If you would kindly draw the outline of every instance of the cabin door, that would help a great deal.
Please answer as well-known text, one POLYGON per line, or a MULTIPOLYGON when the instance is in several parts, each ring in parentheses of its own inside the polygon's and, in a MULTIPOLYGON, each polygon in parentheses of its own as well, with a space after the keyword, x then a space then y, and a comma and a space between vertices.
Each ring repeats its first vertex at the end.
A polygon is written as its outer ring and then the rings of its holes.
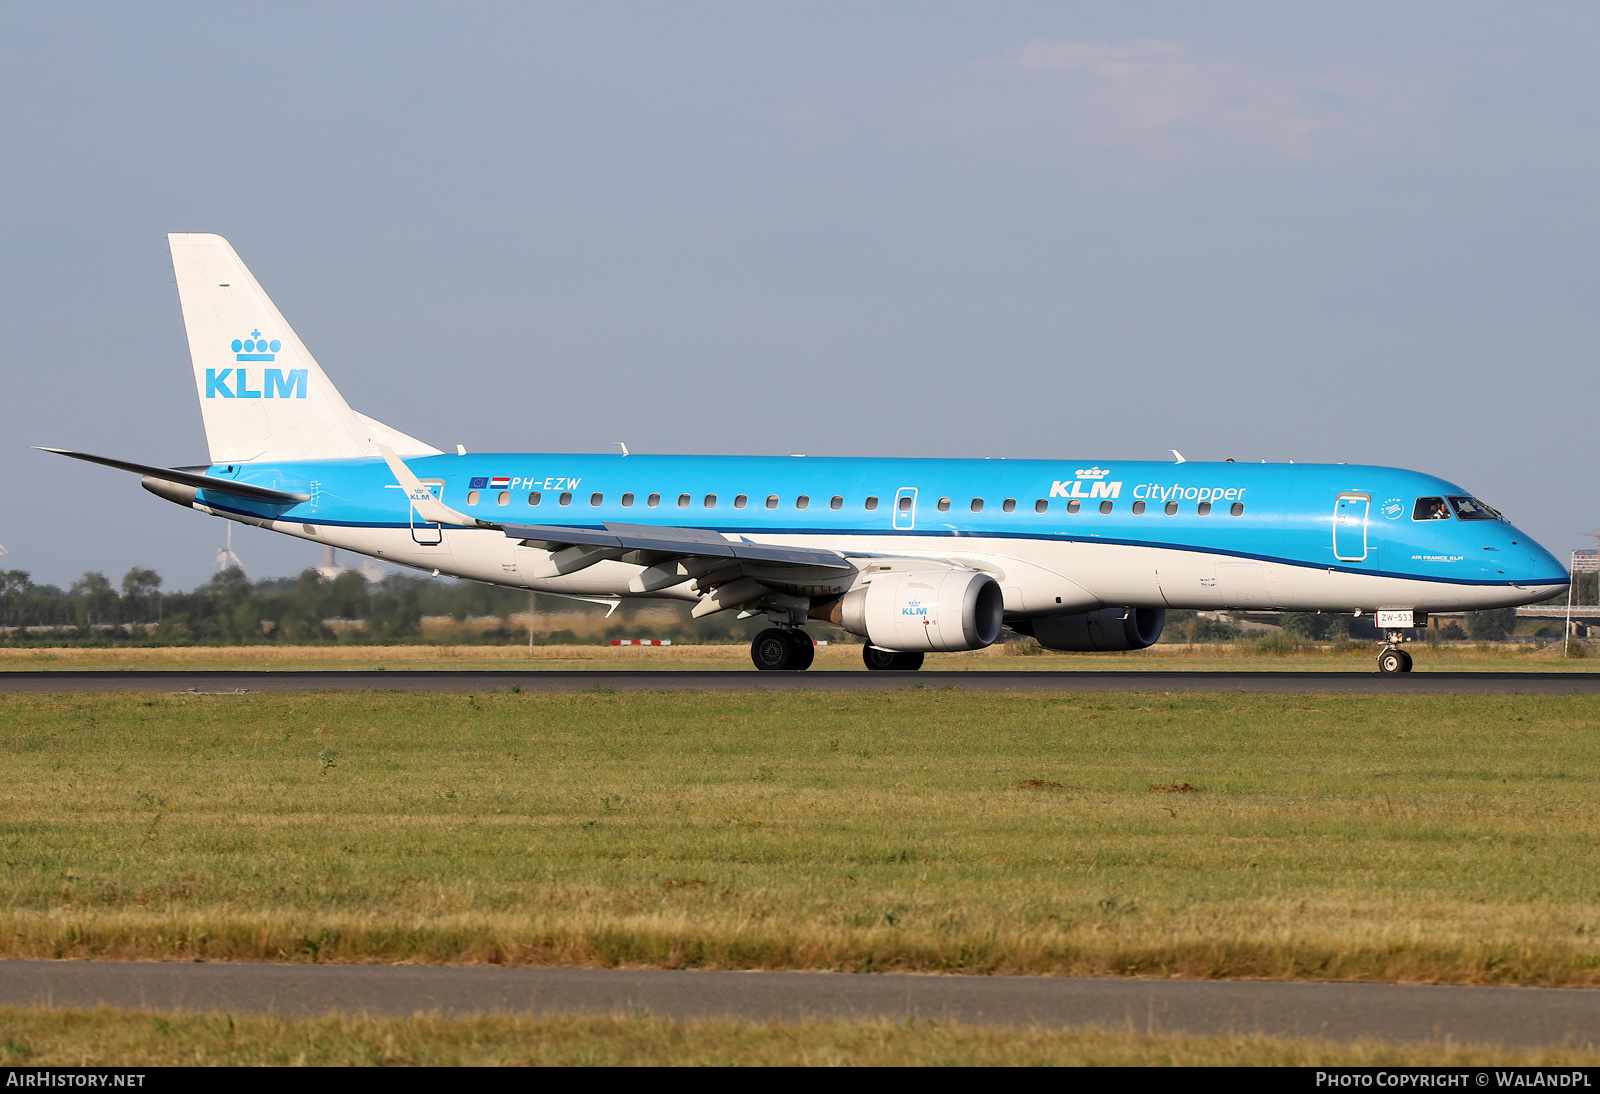
POLYGON ((1340 494, 1336 501, 1333 526, 1333 544, 1335 558, 1341 561, 1352 562, 1364 561, 1368 554, 1368 517, 1371 503, 1370 494, 1340 494))

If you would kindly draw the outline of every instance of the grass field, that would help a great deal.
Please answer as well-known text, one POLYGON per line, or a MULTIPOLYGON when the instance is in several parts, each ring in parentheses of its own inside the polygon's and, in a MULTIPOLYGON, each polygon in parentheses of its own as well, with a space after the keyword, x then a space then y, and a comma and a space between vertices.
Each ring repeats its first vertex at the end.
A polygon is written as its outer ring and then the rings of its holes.
MULTIPOLYGON (((754 671, 746 644, 622 648, 590 645, 491 646, 479 645, 151 647, 105 648, 0 648, 0 670, 85 670, 324 669, 645 670, 705 669, 754 671)), ((1117 671, 1160 670, 1219 671, 1374 671, 1378 645, 1361 642, 1284 652, 1250 643, 1230 644, 1162 645, 1122 654, 1017 654, 1011 646, 997 645, 981 651, 927 655, 926 668, 950 671, 1117 671)), ((1540 649, 1523 643, 1412 645, 1417 671, 1503 671, 1600 672, 1600 661, 1562 657, 1560 643, 1540 649)), ((816 669, 864 671, 859 644, 819 647, 816 669)))
POLYGON ((282 696, 0 695, 0 954, 9 956, 445 962, 1390 980, 1585 985, 1600 983, 1600 755, 1593 746, 1600 698, 1511 696, 1435 697, 1002 694, 913 689, 890 693, 295 694, 282 696))
POLYGON ((726 1020, 678 1022, 652 1017, 569 1017, 389 1018, 334 1016, 293 1019, 210 1014, 153 1014, 111 1010, 0 1009, 0 1066, 147 1066, 514 1065, 810 1065, 908 1066, 912 1065, 1399 1066, 1597 1066, 1600 1056, 1592 1049, 1564 1047, 1516 1051, 1481 1045, 1353 1043, 1247 1036, 1190 1036, 1126 1031, 1011 1029, 929 1022, 829 1021, 755 1023, 726 1020))

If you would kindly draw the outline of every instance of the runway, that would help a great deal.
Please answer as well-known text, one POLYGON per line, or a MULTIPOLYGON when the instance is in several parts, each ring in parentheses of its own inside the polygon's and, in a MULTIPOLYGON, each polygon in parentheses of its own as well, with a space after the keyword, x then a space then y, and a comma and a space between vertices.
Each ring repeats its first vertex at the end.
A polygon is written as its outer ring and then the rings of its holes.
POLYGON ((811 1017, 955 1020, 975 1024, 1063 1027, 1097 1026, 1155 1032, 1236 1033, 1396 1041, 1450 1040, 1524 1046, 1566 1043, 1589 1046, 1600 1040, 1600 990, 1246 981, 1204 981, 834 973, 148 962, 0 961, 0 1004, 290 1014, 334 1011, 380 1013, 646 1013, 678 1019, 729 1015, 752 1020, 792 1020, 811 1017))
POLYGON ((834 671, 779 672, 680 670, 569 671, 509 670, 255 671, 65 670, 61 671, 0 671, 0 692, 102 692, 131 690, 173 693, 229 693, 373 690, 458 693, 519 689, 524 692, 565 692, 604 689, 619 691, 896 691, 908 688, 1019 691, 1319 693, 1385 695, 1530 694, 1550 695, 1600 694, 1600 673, 1424 672, 1387 676, 1374 672, 996 671, 934 671, 900 672, 834 671))

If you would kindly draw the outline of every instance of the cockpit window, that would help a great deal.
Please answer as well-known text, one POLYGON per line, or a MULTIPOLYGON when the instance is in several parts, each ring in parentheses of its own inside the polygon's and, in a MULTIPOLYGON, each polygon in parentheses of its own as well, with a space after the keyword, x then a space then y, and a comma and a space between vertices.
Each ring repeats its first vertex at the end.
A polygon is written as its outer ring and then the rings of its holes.
POLYGON ((1498 512, 1477 499, 1471 497, 1451 496, 1449 501, 1459 519, 1466 520, 1495 520, 1502 519, 1498 512))
POLYGON ((1413 521, 1450 519, 1450 511, 1443 497, 1421 497, 1416 500, 1413 513, 1413 521))

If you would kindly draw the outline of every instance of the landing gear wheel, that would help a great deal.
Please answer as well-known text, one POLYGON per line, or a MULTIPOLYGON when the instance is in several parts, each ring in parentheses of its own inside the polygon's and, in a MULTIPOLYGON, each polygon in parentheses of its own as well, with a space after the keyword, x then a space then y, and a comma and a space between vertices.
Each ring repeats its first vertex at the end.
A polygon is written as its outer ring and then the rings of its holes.
POLYGON ((1412 671, 1412 659, 1409 654, 1402 650, 1390 647, 1384 649, 1380 654, 1378 660, 1378 671, 1385 674, 1394 674, 1412 671))
POLYGON ((785 670, 795 668, 800 656, 799 646, 791 638, 789 632, 779 628, 770 628, 759 633, 752 642, 751 649, 752 660, 758 670, 785 670))
POLYGON ((794 670, 804 670, 809 668, 815 659, 815 643, 805 631, 797 629, 786 632, 794 648, 794 661, 789 667, 794 670))
POLYGON ((866 669, 874 670, 914 671, 920 669, 924 660, 924 654, 920 652, 898 652, 881 649, 867 644, 863 649, 863 659, 866 669))

